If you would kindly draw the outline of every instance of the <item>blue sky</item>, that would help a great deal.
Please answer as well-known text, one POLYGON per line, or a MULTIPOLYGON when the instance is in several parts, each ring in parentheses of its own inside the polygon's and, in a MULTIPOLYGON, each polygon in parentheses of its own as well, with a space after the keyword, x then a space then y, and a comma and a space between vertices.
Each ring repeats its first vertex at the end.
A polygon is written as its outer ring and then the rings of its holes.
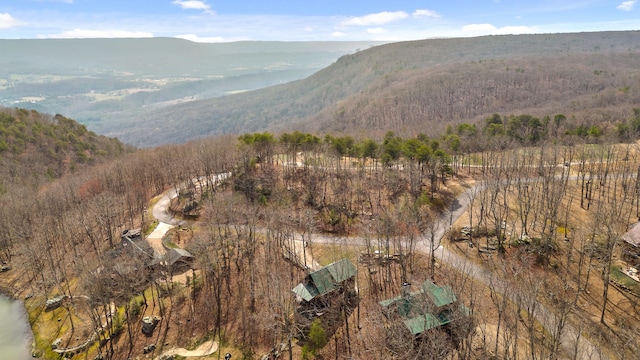
POLYGON ((395 41, 447 37, 461 37, 497 34, 545 33, 640 29, 640 0, 465 0, 429 1, 397 0, 391 1, 329 0, 314 1, 302 0, 83 0, 0 0, 0 38, 10 39, 21 38, 167 37, 178 37, 201 42, 213 42, 249 40, 311 41, 316 40, 368 40, 395 41))

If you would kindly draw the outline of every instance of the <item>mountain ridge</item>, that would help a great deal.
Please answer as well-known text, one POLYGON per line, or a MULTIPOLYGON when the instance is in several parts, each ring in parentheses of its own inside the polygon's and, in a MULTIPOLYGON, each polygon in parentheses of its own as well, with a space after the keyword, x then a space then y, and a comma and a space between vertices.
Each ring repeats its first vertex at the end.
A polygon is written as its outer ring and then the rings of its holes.
MULTIPOLYGON (((146 125, 144 130, 136 129, 136 125, 120 123, 121 130, 107 133, 126 140, 133 139, 141 146, 152 146, 158 143, 175 143, 204 136, 267 130, 317 129, 344 130, 344 118, 333 116, 348 110, 351 97, 376 98, 376 93, 393 86, 400 90, 400 85, 409 83, 410 78, 432 72, 432 77, 425 76, 420 86, 428 87, 435 76, 442 86, 450 88, 464 79, 464 68, 470 66, 477 68, 482 64, 492 64, 496 61, 506 61, 505 70, 511 71, 511 79, 527 77, 526 68, 535 65, 543 79, 551 68, 550 64, 561 63, 563 67, 571 69, 576 60, 582 59, 581 71, 571 75, 577 80, 581 77, 594 75, 594 71, 607 71, 596 68, 588 68, 589 62, 601 57, 632 56, 640 50, 640 32, 636 31, 490 36, 473 38, 421 40, 386 44, 340 57, 335 63, 304 79, 277 86, 242 94, 213 99, 201 100, 140 114, 139 121, 146 125), (458 75, 457 79, 445 77, 449 71, 458 75)), ((489 109, 471 116, 445 119, 445 122, 472 121, 485 114, 500 111, 522 112, 517 109, 489 109)), ((632 72, 634 63, 629 60, 622 66, 632 72)), ((522 110, 530 110, 536 104, 522 104, 522 110)), ((593 95, 593 93, 576 93, 576 97, 593 95)), ((366 130, 368 126, 363 122, 357 129, 366 130)), ((573 80, 559 77, 558 81, 565 83, 573 80)), ((359 118, 365 115, 351 112, 352 117, 359 118)), ((416 121, 410 120, 411 126, 417 126, 416 121)), ((618 82, 606 86, 619 86, 618 82)), ((558 86, 549 82, 546 86, 558 86)), ((368 115, 377 111, 371 110, 368 115)))

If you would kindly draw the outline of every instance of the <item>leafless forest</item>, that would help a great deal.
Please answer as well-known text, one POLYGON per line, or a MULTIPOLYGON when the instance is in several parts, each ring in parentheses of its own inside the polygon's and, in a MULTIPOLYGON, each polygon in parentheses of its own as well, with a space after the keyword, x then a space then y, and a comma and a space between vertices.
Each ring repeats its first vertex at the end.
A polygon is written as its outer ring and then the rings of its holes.
MULTIPOLYGON (((377 57, 366 51, 340 58, 339 63, 294 86, 302 97, 282 96, 293 101, 256 112, 253 104, 239 105, 248 95, 228 99, 216 109, 207 104, 213 118, 232 106, 228 121, 244 116, 250 130, 254 116, 266 121, 258 132, 198 139, 179 144, 139 150, 98 135, 70 119, 21 109, 0 109, 0 241, 0 289, 24 301, 35 336, 34 356, 46 359, 155 359, 178 348, 191 352, 212 340, 219 348, 203 358, 288 359, 631 359, 640 357, 639 283, 631 276, 640 256, 633 239, 625 235, 640 218, 640 118, 635 33, 560 37, 548 50, 548 56, 523 53, 517 57, 488 53, 461 40, 449 42, 449 49, 468 48, 474 55, 459 53, 460 63, 437 54, 423 59, 428 68, 411 65, 427 49, 434 51, 439 41, 398 44, 383 48, 377 57), (346 258, 356 267, 355 275, 340 284, 328 282, 313 274, 346 258), (393 56, 400 46, 407 54, 405 61, 393 56), (329 73, 336 82, 317 82, 329 73), (300 283, 307 293, 291 292, 300 283), (365 63, 369 72, 356 73, 365 63), (611 50, 598 44, 611 41, 611 50)), ((273 94, 292 94, 284 86, 257 94, 257 102, 271 103, 273 94)), ((511 38, 496 37, 484 40, 502 44, 504 52, 514 45, 511 38)), ((169 117, 183 109, 187 119, 198 106, 168 110, 169 117)), ((180 141, 183 134, 170 128, 163 129, 180 141)), ((529 39, 540 46, 544 36, 529 39)))
POLYGON ((623 119, 638 103, 637 53, 640 48, 640 32, 626 32, 501 36, 461 39, 436 39, 396 43, 375 47, 344 56, 330 66, 302 80, 247 93, 192 102, 150 111, 123 126, 117 134, 145 146, 186 141, 196 136, 267 131, 280 132, 298 131, 320 133, 330 131, 365 134, 379 139, 390 130, 409 138, 421 133, 437 137, 450 125, 479 122, 495 113, 510 115, 530 114, 538 117, 560 113, 590 125, 623 119))
POLYGON ((4 181, 2 216, 2 260, 13 268, 2 275, 3 285, 25 298, 36 334, 38 356, 58 358, 49 344, 61 337, 61 348, 72 347, 95 335, 95 344, 76 353, 77 358, 142 356, 142 348, 155 343, 149 358, 172 346, 192 347, 213 338, 234 355, 257 358, 277 352, 289 357, 435 359, 636 358, 638 329, 637 299, 632 286, 626 291, 612 278, 621 259, 622 236, 638 216, 638 147, 634 142, 618 143, 635 137, 636 112, 610 130, 581 129, 560 113, 541 120, 532 116, 506 117, 497 114, 476 125, 463 124, 437 137, 403 138, 390 132, 379 140, 300 133, 260 133, 196 141, 181 145, 142 150, 40 183, 4 181), (300 245, 300 238, 311 258, 323 264, 349 257, 357 267, 358 306, 353 311, 341 313, 322 329, 320 342, 291 317, 297 306, 291 290, 306 274, 286 252, 300 245), (384 317, 378 302, 399 295, 403 282, 419 284, 428 279, 451 288, 472 315, 461 318, 445 329, 434 329, 418 338, 408 336, 401 324, 384 317), (179 193, 170 206, 188 221, 170 232, 164 243, 189 250, 195 259, 190 269, 177 272, 152 270, 144 253, 125 258, 112 255, 124 230, 141 227, 147 235, 157 223, 150 212, 154 197, 172 189, 179 193), (151 338, 140 332, 140 319, 152 315, 161 319, 151 338), (67 298, 62 307, 46 312, 44 302, 61 294, 67 298), (454 208, 463 203, 467 211, 454 219, 454 208), (301 350, 306 343, 317 347, 311 352, 301 350), (136 271, 121 271, 124 263, 136 271), (215 175, 230 173, 218 182, 215 175))

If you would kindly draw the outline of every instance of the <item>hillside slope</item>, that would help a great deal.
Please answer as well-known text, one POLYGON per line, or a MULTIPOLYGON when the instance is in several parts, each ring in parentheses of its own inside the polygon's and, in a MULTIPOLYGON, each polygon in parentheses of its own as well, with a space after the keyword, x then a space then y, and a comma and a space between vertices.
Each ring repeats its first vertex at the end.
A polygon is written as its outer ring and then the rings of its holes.
POLYGON ((412 133, 423 132, 433 135, 442 134, 447 126, 465 122, 476 123, 496 113, 511 115, 529 114, 540 117, 562 113, 586 126, 626 120, 640 101, 640 75, 635 68, 638 54, 572 54, 561 57, 537 57, 486 61, 438 66, 427 70, 418 70, 390 76, 375 82, 367 92, 355 95, 313 117, 303 127, 309 130, 320 130, 349 131, 361 129, 380 129, 412 133))
POLYGON ((564 109, 568 106, 582 110, 608 108, 611 104, 608 99, 612 97, 623 104, 633 104, 637 95, 635 58, 640 50, 640 32, 602 32, 596 33, 494 36, 475 38, 426 40, 383 45, 341 57, 336 63, 303 80, 256 91, 214 99, 186 103, 140 114, 138 123, 119 122, 119 130, 108 133, 138 145, 148 146, 160 143, 179 143, 195 137, 220 134, 296 128, 345 130, 368 129, 381 127, 409 129, 414 127, 473 120, 492 112, 529 112, 533 109, 564 109), (594 95, 601 100, 592 101, 594 95))
POLYGON ((114 158, 133 149, 116 139, 111 139, 87 130, 87 127, 61 115, 52 116, 22 109, 0 108, 0 194, 11 184, 31 186, 37 185, 45 181, 60 177, 66 173, 73 172, 82 168, 114 158))

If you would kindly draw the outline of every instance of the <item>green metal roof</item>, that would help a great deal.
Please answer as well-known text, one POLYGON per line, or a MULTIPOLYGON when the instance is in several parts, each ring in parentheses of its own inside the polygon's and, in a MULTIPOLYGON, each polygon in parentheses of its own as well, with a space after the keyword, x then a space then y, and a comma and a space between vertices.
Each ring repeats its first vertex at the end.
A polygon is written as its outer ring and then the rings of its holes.
POLYGON ((410 298, 404 298, 397 302, 397 310, 400 315, 404 317, 409 317, 412 313, 416 313, 416 312, 420 313, 420 307, 416 305, 414 299, 416 299, 412 297, 410 298))
POLYGON ((326 267, 318 270, 310 274, 312 280, 317 289, 319 294, 324 294, 331 291, 336 289, 336 287, 330 271, 326 267))
POLYGON ((336 289, 339 284, 346 280, 355 276, 356 274, 356 269, 350 260, 345 258, 330 264, 320 269, 309 274, 309 275, 305 281, 297 285, 292 291, 306 301, 309 301, 315 297, 321 295, 323 295, 336 289))
MULTIPOLYGON (((448 286, 438 286, 428 280, 422 284, 420 291, 411 293, 406 297, 400 296, 380 301, 379 304, 385 308, 389 308, 395 304, 397 313, 400 317, 404 318, 403 322, 413 335, 419 334, 430 329, 447 324, 452 321, 451 317, 452 311, 448 308, 441 307, 452 304, 457 301, 452 289, 448 286), (424 302, 425 296, 430 299, 436 309, 436 313, 432 313, 428 312, 424 302)), ((470 311, 463 305, 459 305, 464 315, 470 315, 470 311)))
POLYGON ((316 288, 310 284, 302 283, 301 283, 292 289, 293 293, 300 297, 306 301, 309 301, 319 294, 316 288))
POLYGON ((452 289, 448 286, 444 286, 442 287, 438 287, 429 292, 426 292, 428 296, 433 300, 435 307, 439 307, 451 304, 456 302, 457 300, 454 294, 452 289))
MULTIPOLYGON (((455 303, 457 299, 453 291, 449 286, 445 286, 441 287, 436 285, 427 279, 422 285, 420 291, 411 293, 409 298, 413 298, 422 294, 426 294, 432 301, 435 306, 439 307, 455 303)), ((402 296, 398 296, 393 298, 380 301, 379 304, 384 307, 388 307, 394 303, 402 299, 402 296)))
POLYGON ((403 297, 401 296, 390 299, 384 300, 379 302, 380 305, 387 308, 394 305, 396 310, 400 316, 404 317, 408 317, 412 314, 421 313, 420 306, 416 305, 414 296, 420 293, 412 293, 410 297, 403 297))
POLYGON ((380 301, 379 304, 383 307, 387 308, 388 307, 397 301, 402 299, 401 295, 393 298, 380 301))
POLYGON ((356 269, 349 259, 345 258, 328 265, 325 267, 330 273, 336 283, 340 283, 356 275, 356 269))
POLYGON ((416 335, 421 333, 427 330, 438 327, 442 325, 440 321, 437 317, 432 314, 427 313, 423 315, 411 318, 403 321, 405 325, 410 331, 412 335, 416 335))
MULTIPOLYGON (((411 331, 412 335, 416 335, 430 329, 445 325, 453 321, 453 312, 450 308, 440 312, 436 315, 429 313, 410 318, 403 321, 406 327, 411 331)), ((459 307, 461 313, 466 316, 471 316, 471 311, 467 307, 462 304, 459 307)))
POLYGON ((425 292, 431 292, 438 288, 440 288, 439 287, 429 280, 425 280, 421 287, 422 291, 425 292))

